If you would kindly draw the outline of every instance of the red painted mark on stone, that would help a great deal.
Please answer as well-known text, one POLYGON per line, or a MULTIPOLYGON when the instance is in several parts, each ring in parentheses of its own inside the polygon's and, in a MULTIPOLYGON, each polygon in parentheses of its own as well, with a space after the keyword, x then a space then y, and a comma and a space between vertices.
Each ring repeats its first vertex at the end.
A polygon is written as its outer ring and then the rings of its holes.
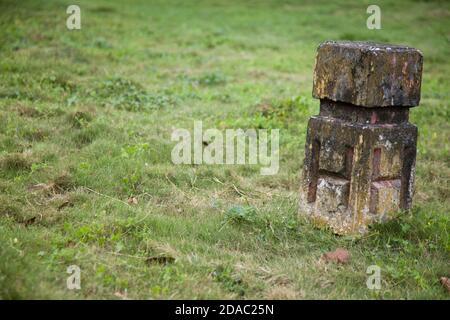
POLYGON ((373 124, 377 123, 378 121, 378 115, 376 111, 373 111, 371 115, 370 123, 373 124))
POLYGON ((372 180, 377 180, 380 174, 380 170, 381 154, 381 148, 375 148, 373 152, 372 173, 372 180))

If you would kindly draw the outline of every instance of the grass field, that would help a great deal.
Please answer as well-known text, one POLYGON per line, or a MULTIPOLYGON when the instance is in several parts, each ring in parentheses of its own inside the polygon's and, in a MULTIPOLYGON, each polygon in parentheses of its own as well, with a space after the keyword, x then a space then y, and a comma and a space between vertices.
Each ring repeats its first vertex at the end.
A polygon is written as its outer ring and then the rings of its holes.
POLYGON ((268 1, 205 0, 187 1, 75 1, 81 8, 82 30, 67 30, 66 25, 68 1, 0 1, 0 299, 121 299, 238 298, 253 299, 449 299, 449 295, 439 283, 439 277, 450 276, 450 141, 450 4, 446 1, 378 1, 382 14, 382 30, 366 29, 367 7, 373 1, 268 1), (338 237, 328 230, 318 230, 297 215, 299 182, 303 158, 307 119, 318 112, 318 101, 311 98, 314 57, 318 44, 326 39, 371 40, 414 46, 424 53, 424 65, 421 106, 411 110, 410 121, 419 127, 417 171, 413 209, 389 223, 373 226, 370 233, 359 237, 338 237), (173 128, 193 128, 194 120, 202 120, 204 128, 280 128, 280 171, 274 176, 261 176, 257 165, 173 165, 171 159, 173 128), (344 265, 326 264, 319 259, 323 253, 341 246, 350 252, 350 262, 344 265), (375 264, 381 267, 382 287, 379 291, 366 289, 366 267, 375 264), (67 266, 78 265, 81 269, 81 290, 66 289, 67 266))

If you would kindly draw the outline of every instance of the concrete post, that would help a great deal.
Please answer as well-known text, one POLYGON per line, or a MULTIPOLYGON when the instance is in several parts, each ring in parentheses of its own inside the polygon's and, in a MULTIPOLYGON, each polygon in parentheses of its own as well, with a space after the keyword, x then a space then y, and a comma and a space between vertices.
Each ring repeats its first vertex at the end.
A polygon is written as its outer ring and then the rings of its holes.
POLYGON ((408 122, 409 108, 419 105, 423 55, 417 50, 409 47, 366 42, 326 41, 319 46, 316 59, 313 88, 313 97, 320 99, 320 114, 311 117, 308 124, 302 186, 301 185, 299 213, 309 215, 315 223, 329 226, 338 234, 364 233, 371 222, 387 219, 392 211, 411 208, 412 190, 415 168, 417 128, 408 122))

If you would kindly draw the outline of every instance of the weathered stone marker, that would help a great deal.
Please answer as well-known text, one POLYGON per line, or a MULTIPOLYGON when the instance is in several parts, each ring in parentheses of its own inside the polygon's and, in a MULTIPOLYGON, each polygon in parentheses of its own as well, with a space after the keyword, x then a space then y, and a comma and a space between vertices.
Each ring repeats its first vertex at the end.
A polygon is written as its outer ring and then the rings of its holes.
POLYGON ((420 51, 408 47, 367 42, 327 41, 320 45, 317 52, 313 88, 313 97, 320 99, 320 114, 309 119, 305 151, 303 178, 300 194, 300 214, 308 214, 315 223, 330 226, 337 234, 364 233, 370 223, 388 218, 390 212, 410 208, 415 167, 417 128, 408 122, 409 108, 419 105, 423 57, 420 51))

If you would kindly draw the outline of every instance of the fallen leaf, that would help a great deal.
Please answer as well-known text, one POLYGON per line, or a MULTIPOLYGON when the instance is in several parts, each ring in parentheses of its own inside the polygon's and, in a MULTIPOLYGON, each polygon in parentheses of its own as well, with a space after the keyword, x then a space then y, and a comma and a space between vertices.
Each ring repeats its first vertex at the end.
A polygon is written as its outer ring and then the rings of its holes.
POLYGON ((348 251, 342 248, 337 248, 335 251, 324 253, 321 258, 322 259, 327 262, 329 262, 329 261, 343 264, 347 263, 349 259, 349 255, 348 251))
POLYGON ((446 288, 446 289, 450 294, 450 279, 446 277, 442 277, 441 276, 440 281, 444 288, 446 288))

